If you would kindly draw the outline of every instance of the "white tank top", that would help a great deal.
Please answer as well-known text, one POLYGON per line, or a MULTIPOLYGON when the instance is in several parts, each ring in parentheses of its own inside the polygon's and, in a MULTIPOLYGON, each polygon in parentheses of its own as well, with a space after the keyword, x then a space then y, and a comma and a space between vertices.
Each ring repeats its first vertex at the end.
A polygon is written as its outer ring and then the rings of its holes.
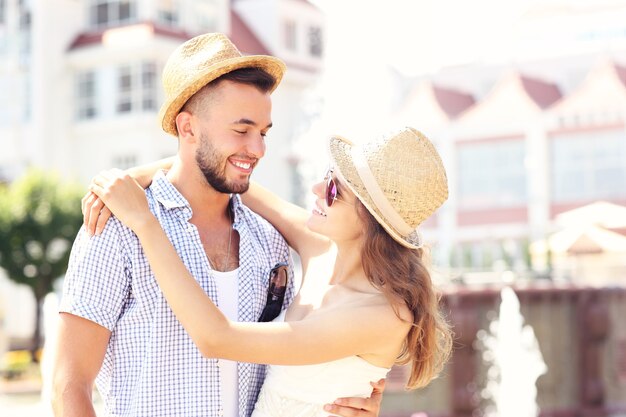
MULTIPOLYGON (((311 365, 289 366, 269 365, 267 375, 251 417, 325 417, 329 414, 323 410, 323 405, 332 403, 336 399, 342 397, 361 397, 365 398, 371 395, 372 388, 369 383, 386 377, 390 369, 376 366, 357 356, 351 356, 345 358, 323 363, 311 365)), ((284 309, 274 321, 284 321, 284 309)))
MULTIPOLYGON (((226 272, 213 271, 213 275, 216 283, 218 298, 218 306, 221 312, 231 321, 238 321, 238 269, 226 272)), ((224 417, 238 417, 238 385, 237 362, 222 359, 218 359, 221 383, 221 395, 224 417)))
POLYGON ((342 397, 369 397, 373 388, 368 383, 386 377, 389 369, 376 366, 357 356, 352 356, 320 364, 296 366, 287 366, 269 365, 268 373, 251 417, 326 417, 330 413, 323 411, 323 405, 331 403, 336 399, 342 397))

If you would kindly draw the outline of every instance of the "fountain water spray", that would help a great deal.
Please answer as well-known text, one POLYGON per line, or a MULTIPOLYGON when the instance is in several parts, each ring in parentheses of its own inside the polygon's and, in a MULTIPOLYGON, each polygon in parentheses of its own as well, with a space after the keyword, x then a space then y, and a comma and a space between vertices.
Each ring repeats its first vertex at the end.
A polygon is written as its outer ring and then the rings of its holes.
POLYGON ((487 375, 487 383, 482 396, 493 401, 493 407, 486 410, 485 415, 489 417, 538 417, 539 409, 536 400, 537 391, 536 384, 537 378, 547 372, 547 367, 544 361, 532 327, 524 324, 524 319, 520 312, 520 303, 514 291, 509 287, 505 287, 501 292, 501 301, 499 317, 490 324, 489 333, 482 331, 478 336, 484 347, 483 358, 490 365, 487 375))

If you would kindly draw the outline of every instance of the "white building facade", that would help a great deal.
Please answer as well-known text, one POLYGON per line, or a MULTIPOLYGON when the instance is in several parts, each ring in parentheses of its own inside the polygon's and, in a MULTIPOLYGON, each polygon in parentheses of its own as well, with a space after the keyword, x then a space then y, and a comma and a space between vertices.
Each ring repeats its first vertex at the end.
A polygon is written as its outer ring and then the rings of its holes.
MULTIPOLYGON (((30 166, 59 171, 65 178, 85 184, 101 170, 114 167, 124 168, 175 155, 178 141, 161 130, 156 114, 163 100, 160 75, 167 58, 176 47, 191 37, 208 32, 222 32, 227 34, 243 54, 265 54, 277 56, 286 62, 288 69, 279 88, 273 94, 273 128, 267 138, 268 153, 255 172, 255 179, 291 201, 299 192, 297 170, 291 155, 292 141, 306 126, 300 103, 303 93, 317 82, 322 65, 324 17, 320 10, 305 0, 267 0, 261 1, 231 0, 0 0, 0 181, 13 181, 30 166)), ((29 294, 14 290, 3 291, 0 295, 0 305, 4 304, 4 325, 14 337, 27 338, 31 331, 31 317, 23 318, 23 309, 33 304, 29 294)), ((0 271, 1 288, 13 288, 0 271)))
POLYGON ((286 181, 276 190, 288 199, 293 193, 290 177, 293 171, 289 150, 292 137, 300 131, 303 118, 299 111, 302 92, 315 84, 322 66, 324 18, 322 13, 309 2, 298 0, 239 1, 217 0, 92 0, 88 1, 0 0, 0 90, 3 96, 0 113, 0 175, 6 180, 12 180, 30 165, 59 170, 67 177, 85 183, 100 170, 112 167, 123 168, 172 155, 176 152, 176 140, 160 130, 156 115, 163 99, 160 76, 165 60, 177 45, 198 34, 208 32, 225 32, 244 54, 272 54, 287 62, 288 71, 274 98, 273 114, 275 127, 268 137, 268 163, 261 163, 257 177, 260 182, 286 181))

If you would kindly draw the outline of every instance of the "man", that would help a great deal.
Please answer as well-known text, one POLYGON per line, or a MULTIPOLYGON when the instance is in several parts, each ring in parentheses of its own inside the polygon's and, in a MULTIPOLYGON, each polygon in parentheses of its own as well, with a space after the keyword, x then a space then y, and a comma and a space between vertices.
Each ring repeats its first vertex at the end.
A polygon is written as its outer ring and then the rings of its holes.
MULTIPOLYGON (((187 267, 203 288, 230 319, 257 322, 265 304, 270 270, 279 262, 290 262, 289 250, 283 238, 265 221, 243 206, 237 194, 247 190, 251 173, 265 151, 264 137, 272 125, 270 93, 277 87, 285 69, 281 60, 266 56, 243 56, 223 34, 206 34, 187 41, 172 54, 163 71, 163 83, 167 98, 160 113, 163 130, 178 137, 180 149, 168 174, 158 173, 146 193, 151 207, 187 267)), ((108 415, 119 416, 250 416, 265 375, 265 366, 203 358, 171 311, 158 288, 136 236, 114 218, 110 223, 93 238, 82 228, 75 242, 64 286, 54 376, 53 405, 57 416, 94 416, 91 395, 94 380, 103 397, 108 415)), ((381 401, 379 393, 370 399, 343 399, 343 407, 334 404, 329 412, 346 416, 376 416, 381 401)), ((285 300, 291 301, 293 289, 290 285, 285 300)))

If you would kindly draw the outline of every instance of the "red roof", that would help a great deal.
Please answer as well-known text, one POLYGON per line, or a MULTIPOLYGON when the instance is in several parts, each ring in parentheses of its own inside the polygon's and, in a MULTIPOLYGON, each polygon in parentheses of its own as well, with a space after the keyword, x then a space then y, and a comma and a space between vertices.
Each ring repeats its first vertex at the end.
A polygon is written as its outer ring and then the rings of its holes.
POLYGON ((626 68, 623 67, 617 64, 614 64, 615 70, 620 81, 626 86, 626 68))
POLYGON ((101 30, 100 32, 82 33, 77 36, 70 45, 68 49, 71 50, 85 46, 97 43, 101 43, 103 33, 101 30))
MULTIPOLYGON (((249 27, 233 9, 231 9, 231 27, 228 36, 241 52, 248 55, 272 55, 269 51, 249 27)), ((185 31, 185 30, 162 26, 153 22, 138 22, 123 26, 145 25, 149 26, 154 34, 184 41, 191 39, 194 35, 185 31)), ((69 47, 70 50, 101 43, 104 33, 111 28, 107 28, 94 32, 84 32, 79 34, 72 42, 69 47)))
POLYGON ((470 107, 476 102, 472 95, 456 90, 440 87, 434 85, 432 86, 434 95, 442 110, 447 114, 450 119, 453 119, 470 107))
POLYGON ((552 83, 546 82, 538 79, 530 78, 526 76, 520 75, 521 82, 524 89, 529 96, 540 108, 545 109, 554 103, 562 97, 561 93, 557 85, 552 83))
MULTIPOLYGON (((141 25, 146 25, 150 27, 155 35, 179 39, 183 41, 190 39, 193 36, 186 31, 158 25, 153 22, 138 22, 121 26, 118 27, 141 25)), ((101 43, 104 33, 111 28, 107 28, 94 32, 85 32, 81 33, 73 40, 68 49, 70 50, 101 43)))
POLYGON ((261 41, 256 36, 246 23, 241 18, 231 7, 230 11, 231 23, 230 33, 228 35, 232 41, 243 54, 254 55, 272 55, 261 41))

